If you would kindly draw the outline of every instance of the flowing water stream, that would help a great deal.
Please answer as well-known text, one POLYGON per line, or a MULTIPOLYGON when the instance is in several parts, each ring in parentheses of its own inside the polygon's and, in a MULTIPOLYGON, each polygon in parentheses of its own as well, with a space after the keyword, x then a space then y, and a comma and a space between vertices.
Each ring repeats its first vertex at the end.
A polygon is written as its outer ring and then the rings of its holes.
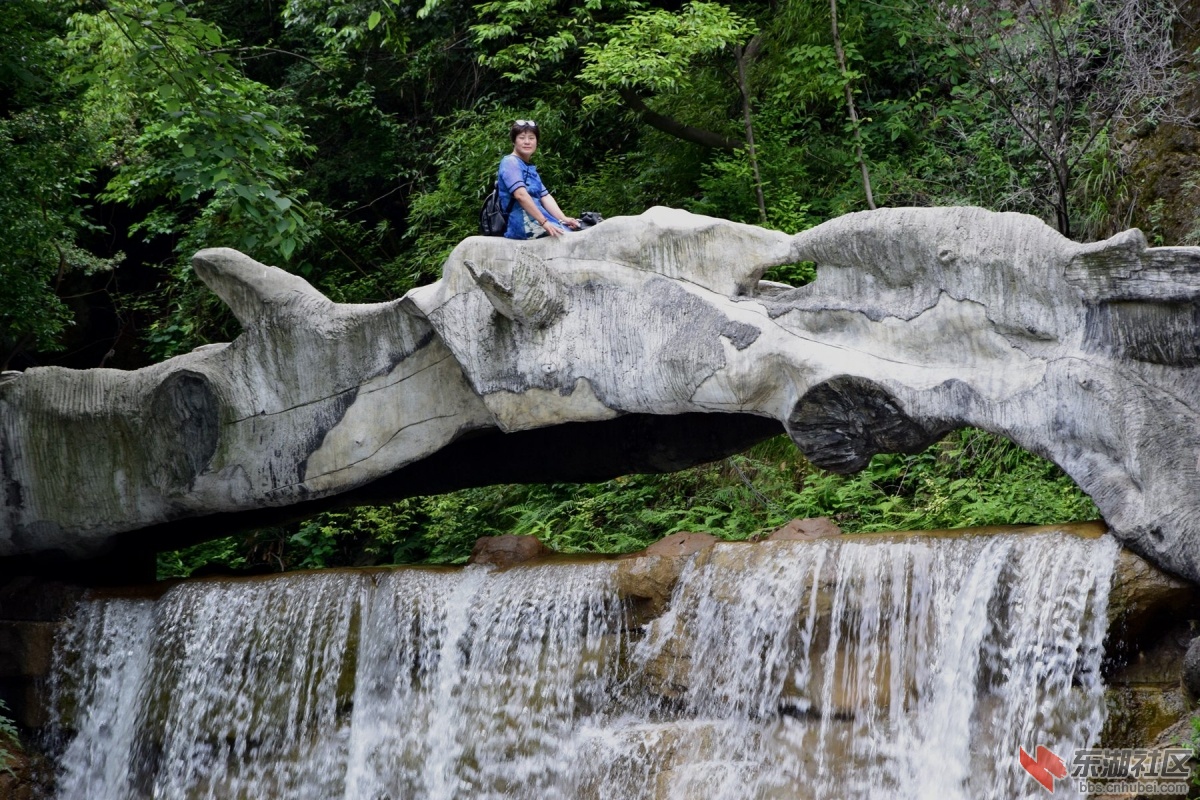
MULTIPOLYGON (((71 800, 325 798, 376 800, 482 798, 629 800, 787 798, 1033 798, 1045 791, 1017 766, 1018 747, 1046 746, 1063 755, 1096 742, 1103 721, 1102 648, 1115 541, 1038 534, 973 537, 719 545, 687 563, 665 612, 646 623, 618 593, 617 571, 628 561, 555 564, 508 569, 333 571, 250 580, 199 580, 178 585, 157 600, 97 596, 80 605, 56 647, 54 692, 60 748, 58 797, 71 800)), ((1072 796, 1065 781, 1055 795, 1072 796)))

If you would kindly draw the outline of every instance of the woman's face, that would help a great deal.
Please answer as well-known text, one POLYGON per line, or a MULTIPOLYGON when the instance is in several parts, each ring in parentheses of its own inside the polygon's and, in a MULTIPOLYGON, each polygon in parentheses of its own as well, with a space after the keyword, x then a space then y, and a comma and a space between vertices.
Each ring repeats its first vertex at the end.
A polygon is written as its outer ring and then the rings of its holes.
POLYGON ((514 141, 514 152, 525 161, 529 160, 536 150, 538 142, 537 138, 533 132, 526 130, 518 133, 514 141))

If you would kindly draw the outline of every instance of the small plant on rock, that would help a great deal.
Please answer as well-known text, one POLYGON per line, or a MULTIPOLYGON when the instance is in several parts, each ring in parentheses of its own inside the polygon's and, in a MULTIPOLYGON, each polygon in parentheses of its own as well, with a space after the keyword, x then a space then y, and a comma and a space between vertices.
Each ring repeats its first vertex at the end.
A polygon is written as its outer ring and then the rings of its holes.
POLYGON ((14 721, 7 716, 8 709, 4 701, 0 699, 0 772, 6 772, 15 777, 13 767, 16 762, 16 755, 21 749, 18 730, 14 721))

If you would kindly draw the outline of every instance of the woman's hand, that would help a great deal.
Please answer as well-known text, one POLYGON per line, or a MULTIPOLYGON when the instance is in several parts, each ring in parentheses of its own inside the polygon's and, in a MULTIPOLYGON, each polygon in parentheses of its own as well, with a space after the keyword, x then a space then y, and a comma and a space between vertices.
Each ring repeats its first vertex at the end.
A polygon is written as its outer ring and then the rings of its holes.
MULTIPOLYGON (((554 224, 549 217, 542 224, 543 228, 549 236, 556 237, 564 235, 564 230, 558 225, 554 224)), ((556 220, 563 226, 568 227, 574 230, 578 230, 582 227, 578 219, 566 217, 556 220)))
MULTIPOLYGON (((547 194, 542 199, 542 204, 545 210, 549 214, 551 219, 558 221, 562 225, 577 231, 582 228, 579 220, 568 217, 563 213, 552 195, 547 194)), ((561 229, 556 232, 562 233, 561 229)))

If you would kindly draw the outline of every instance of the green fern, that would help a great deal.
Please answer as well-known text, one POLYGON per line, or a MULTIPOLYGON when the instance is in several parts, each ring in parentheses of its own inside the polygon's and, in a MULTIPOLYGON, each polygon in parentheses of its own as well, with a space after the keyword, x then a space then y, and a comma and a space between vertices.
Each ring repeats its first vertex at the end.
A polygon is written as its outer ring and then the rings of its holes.
POLYGON ((16 756, 22 750, 18 730, 14 721, 7 715, 9 710, 4 701, 0 699, 0 772, 5 772, 15 777, 14 767, 16 763, 16 756))
POLYGON ((1097 518, 1097 509, 1059 468, 1004 439, 975 429, 962 429, 917 455, 878 454, 861 473, 845 476, 824 472, 806 461, 787 437, 779 436, 731 458, 670 474, 626 476, 595 484, 504 485, 470 489, 433 497, 414 498, 389 505, 326 513, 283 530, 273 529, 202 545, 180 554, 164 554, 159 565, 172 575, 184 575, 210 560, 236 568, 263 561, 277 569, 391 563, 465 564, 478 537, 509 533, 534 535, 558 552, 610 554, 637 551, 671 533, 702 530, 727 540, 742 540, 778 527, 794 517, 831 516, 846 533, 936 529, 999 524, 1041 524, 1097 518))

